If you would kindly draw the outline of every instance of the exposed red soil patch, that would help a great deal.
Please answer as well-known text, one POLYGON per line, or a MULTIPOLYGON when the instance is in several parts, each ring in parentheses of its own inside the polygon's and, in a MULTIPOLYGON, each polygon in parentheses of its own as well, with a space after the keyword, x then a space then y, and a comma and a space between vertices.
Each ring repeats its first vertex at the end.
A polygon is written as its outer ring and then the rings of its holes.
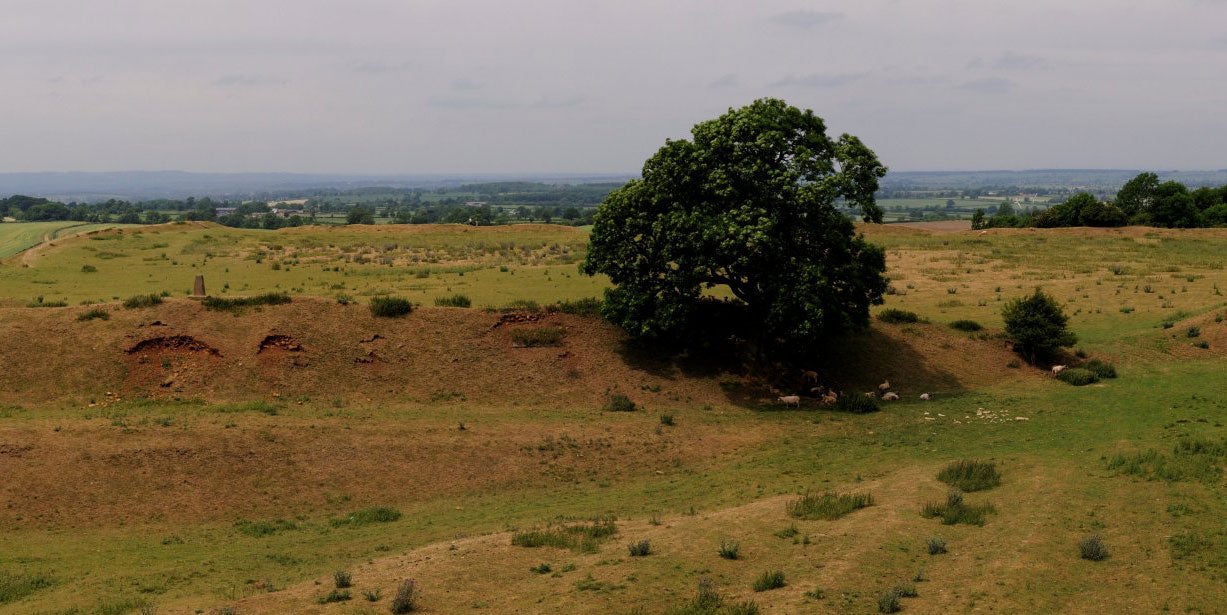
POLYGON ((262 340, 257 351, 257 355, 269 350, 279 350, 287 352, 303 352, 303 346, 296 340, 292 337, 287 335, 269 335, 262 340))

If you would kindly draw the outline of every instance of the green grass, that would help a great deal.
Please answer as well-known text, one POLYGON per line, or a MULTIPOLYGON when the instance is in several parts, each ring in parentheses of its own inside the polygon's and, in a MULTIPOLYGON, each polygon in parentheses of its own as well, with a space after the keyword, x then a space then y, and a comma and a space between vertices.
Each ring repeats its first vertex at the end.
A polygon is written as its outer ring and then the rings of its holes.
POLYGON ((513 344, 519 347, 535 347, 560 346, 565 335, 565 330, 560 327, 550 327, 532 327, 512 329, 510 333, 513 344))
POLYGON ((201 303, 205 308, 211 310, 236 312, 248 307, 289 304, 292 300, 289 294, 282 292, 273 292, 247 297, 226 297, 210 296, 203 299, 201 303))
POLYGON ((937 479, 950 485, 964 492, 971 492, 990 489, 1001 484, 1001 478, 994 463, 971 460, 959 460, 944 467, 937 475, 937 479))
POLYGON ((51 222, 0 223, 0 258, 5 258, 13 255, 42 243, 44 236, 49 236, 53 239, 73 234, 109 228, 129 225, 105 224, 93 224, 71 221, 51 222))
POLYGON ((961 492, 951 492, 945 502, 925 504, 920 515, 926 519, 937 518, 945 525, 965 524, 969 525, 982 526, 986 523, 988 516, 996 512, 995 507, 990 504, 973 505, 965 502, 961 492))
POLYGON ((400 520, 402 516, 401 511, 388 507, 373 507, 354 511, 343 517, 332 519, 328 522, 334 527, 359 527, 372 524, 389 523, 400 520))
POLYGON ((55 581, 51 578, 41 574, 17 574, 0 572, 0 605, 20 600, 37 592, 55 586, 55 581))

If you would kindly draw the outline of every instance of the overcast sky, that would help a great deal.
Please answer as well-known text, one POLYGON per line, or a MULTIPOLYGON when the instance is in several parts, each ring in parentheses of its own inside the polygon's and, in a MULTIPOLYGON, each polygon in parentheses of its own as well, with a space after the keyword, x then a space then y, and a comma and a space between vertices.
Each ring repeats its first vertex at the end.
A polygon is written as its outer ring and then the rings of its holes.
POLYGON ((1227 0, 862 0, 855 2, 664 0, 435 0, 4 0, 0 33, 0 172, 87 170, 279 171, 376 173, 633 172, 668 138, 686 137, 692 124, 764 96, 780 97, 824 117, 831 132, 857 134, 894 170, 1081 168, 1216 169, 1227 165, 1227 0))

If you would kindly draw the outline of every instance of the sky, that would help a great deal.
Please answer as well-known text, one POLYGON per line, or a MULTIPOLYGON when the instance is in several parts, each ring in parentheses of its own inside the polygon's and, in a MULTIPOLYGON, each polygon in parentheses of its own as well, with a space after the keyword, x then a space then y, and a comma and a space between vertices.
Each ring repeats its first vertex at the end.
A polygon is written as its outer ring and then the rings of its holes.
POLYGON ((4 0, 0 31, 0 172, 162 170, 221 172, 393 173, 633 173, 668 138, 686 138, 692 125, 762 97, 778 97, 823 116, 832 135, 856 134, 895 171, 1055 168, 1227 169, 1227 0, 861 0, 853 3, 788 0, 342 0, 4 0))

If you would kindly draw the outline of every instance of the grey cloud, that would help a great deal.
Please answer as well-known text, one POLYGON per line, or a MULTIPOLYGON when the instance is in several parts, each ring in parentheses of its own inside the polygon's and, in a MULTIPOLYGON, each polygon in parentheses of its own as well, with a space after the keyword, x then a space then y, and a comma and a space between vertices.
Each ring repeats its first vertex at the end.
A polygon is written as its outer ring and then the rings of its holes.
POLYGON ((801 28, 812 28, 845 19, 844 13, 806 10, 794 10, 777 14, 771 17, 772 22, 779 25, 801 28))
POLYGON ((771 83, 770 87, 795 87, 818 88, 835 88, 847 85, 863 79, 866 75, 862 73, 846 73, 844 74, 812 74, 796 76, 790 75, 771 83))
POLYGON ((996 77, 986 77, 965 82, 959 85, 959 89, 968 91, 984 93, 1001 93, 1011 90, 1015 86, 1014 82, 1008 79, 996 77))
POLYGON ((993 62, 993 68, 1001 70, 1023 70, 1044 68, 1048 68, 1048 62, 1043 58, 1035 56, 1019 54, 1011 51, 1006 51, 993 62))
POLYGON ((451 86, 453 90, 460 91, 471 91, 478 90, 484 87, 484 84, 467 78, 460 78, 452 81, 451 86))
POLYGON ((356 73, 378 75, 383 74, 403 72, 410 70, 415 65, 408 61, 392 63, 388 63, 380 61, 367 61, 361 62, 353 66, 353 71, 356 73))
POLYGON ((278 85, 286 84, 285 80, 262 75, 242 74, 226 75, 214 81, 214 85, 225 87, 254 87, 278 85))
POLYGON ((538 109, 560 109, 579 106, 584 103, 584 99, 579 97, 561 98, 553 98, 545 97, 529 100, 521 100, 474 96, 433 96, 428 99, 428 104, 435 108, 457 110, 515 110, 538 109))
POLYGON ((708 84, 707 87, 713 89, 736 87, 739 83, 738 75, 731 73, 722 76, 708 84))

